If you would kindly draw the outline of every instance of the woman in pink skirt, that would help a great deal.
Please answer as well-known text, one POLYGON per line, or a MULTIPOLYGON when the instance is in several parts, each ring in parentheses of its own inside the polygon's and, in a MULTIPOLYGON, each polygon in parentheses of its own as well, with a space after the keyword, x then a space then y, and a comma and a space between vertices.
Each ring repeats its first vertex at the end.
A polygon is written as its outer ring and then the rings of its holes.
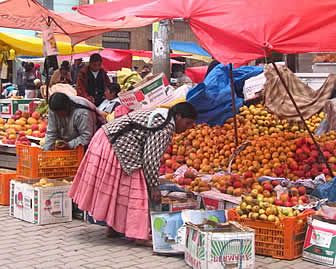
POLYGON ((169 109, 157 109, 146 111, 132 112, 104 125, 94 136, 78 171, 69 194, 80 209, 87 211, 98 221, 105 221, 112 231, 116 234, 120 233, 141 243, 148 242, 150 230, 150 220, 149 215, 150 203, 160 203, 161 196, 159 191, 158 172, 161 158, 171 141, 174 132, 181 133, 192 127, 197 116, 197 112, 191 104, 184 102, 176 105, 169 109))

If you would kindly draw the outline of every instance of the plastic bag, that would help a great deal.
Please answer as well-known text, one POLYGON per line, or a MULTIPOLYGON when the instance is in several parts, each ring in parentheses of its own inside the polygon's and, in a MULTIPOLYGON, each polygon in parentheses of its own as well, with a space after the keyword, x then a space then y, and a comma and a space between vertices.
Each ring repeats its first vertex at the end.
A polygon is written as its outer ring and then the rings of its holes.
POLYGON ((313 191, 312 195, 317 197, 321 199, 327 198, 328 200, 332 202, 336 202, 336 178, 332 178, 334 179, 331 181, 317 186, 315 190, 313 191))

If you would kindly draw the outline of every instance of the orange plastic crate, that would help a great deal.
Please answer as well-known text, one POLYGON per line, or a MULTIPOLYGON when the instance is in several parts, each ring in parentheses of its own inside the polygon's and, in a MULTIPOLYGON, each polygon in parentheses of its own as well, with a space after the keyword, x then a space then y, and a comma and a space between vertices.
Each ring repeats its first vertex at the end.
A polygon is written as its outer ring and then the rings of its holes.
POLYGON ((12 170, 2 169, 0 169, 0 205, 9 205, 10 198, 10 182, 11 180, 16 178, 16 172, 12 170))
POLYGON ((307 217, 314 214, 314 211, 308 211, 299 216, 293 217, 287 217, 282 220, 279 225, 272 222, 258 220, 244 219, 240 219, 234 208, 230 209, 228 215, 230 220, 239 222, 239 223, 255 230, 255 240, 256 254, 280 259, 291 260, 298 258, 302 255, 303 246, 307 227, 307 217))
POLYGON ((41 148, 24 145, 17 145, 16 149, 17 157, 17 176, 21 177, 30 178, 40 178, 44 177, 49 178, 54 178, 71 177, 75 175, 82 159, 84 155, 84 150, 81 146, 73 150, 51 151, 43 151, 41 148))

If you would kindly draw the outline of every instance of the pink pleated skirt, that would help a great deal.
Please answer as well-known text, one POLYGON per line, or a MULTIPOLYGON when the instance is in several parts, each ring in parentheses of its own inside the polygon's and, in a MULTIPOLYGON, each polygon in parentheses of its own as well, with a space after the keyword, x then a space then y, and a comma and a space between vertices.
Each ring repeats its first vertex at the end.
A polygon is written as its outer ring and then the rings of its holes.
POLYGON ((104 221, 117 232, 125 234, 129 238, 148 240, 150 230, 149 211, 148 194, 144 175, 142 170, 138 170, 129 175, 123 171, 114 151, 112 146, 103 130, 101 128, 94 136, 75 177, 72 187, 69 193, 70 196, 81 210, 88 211, 97 221, 104 221))

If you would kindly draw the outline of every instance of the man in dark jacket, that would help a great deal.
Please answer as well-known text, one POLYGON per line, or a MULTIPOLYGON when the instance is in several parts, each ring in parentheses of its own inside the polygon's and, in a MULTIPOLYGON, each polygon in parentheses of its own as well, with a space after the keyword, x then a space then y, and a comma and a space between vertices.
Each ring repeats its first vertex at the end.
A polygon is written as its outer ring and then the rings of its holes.
POLYGON ((104 98, 104 92, 106 88, 110 86, 111 82, 106 73, 102 67, 102 58, 98 53, 90 55, 89 65, 82 68, 79 73, 76 85, 77 95, 85 98, 94 103, 98 107, 102 102, 104 98))

